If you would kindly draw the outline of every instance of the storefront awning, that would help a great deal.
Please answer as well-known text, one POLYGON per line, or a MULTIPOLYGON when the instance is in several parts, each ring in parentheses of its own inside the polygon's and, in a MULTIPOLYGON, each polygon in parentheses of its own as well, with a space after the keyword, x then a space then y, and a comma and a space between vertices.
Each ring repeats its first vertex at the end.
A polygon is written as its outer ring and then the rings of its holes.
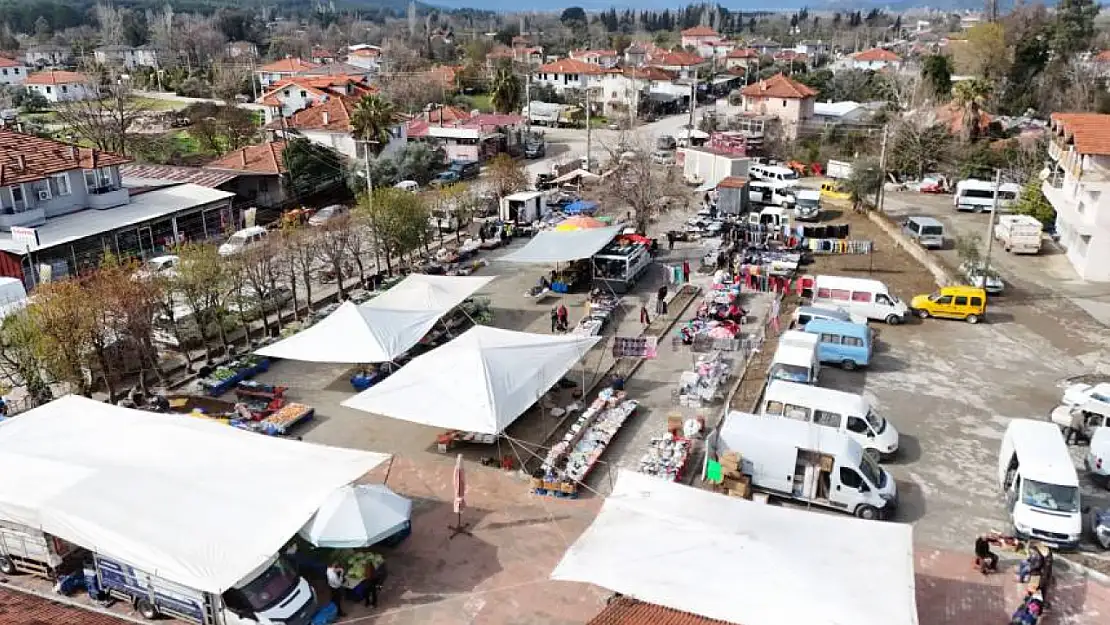
POLYGON ((622 469, 595 522, 568 550, 551 575, 552 579, 588 583, 644 601, 714 619, 747 625, 805 624, 810 625, 917 625, 912 528, 904 524, 857 519, 768 505, 726 496, 622 469))
POLYGON ((521 249, 497 260, 516 263, 542 264, 574 261, 591 257, 616 237, 620 229, 616 227, 569 231, 548 230, 539 233, 521 249))
POLYGON ((415 358, 391 376, 343 403, 346 407, 393 418, 448 429, 487 434, 499 434, 538 400, 582 358, 601 338, 569 334, 555 336, 476 326, 445 345, 415 358))

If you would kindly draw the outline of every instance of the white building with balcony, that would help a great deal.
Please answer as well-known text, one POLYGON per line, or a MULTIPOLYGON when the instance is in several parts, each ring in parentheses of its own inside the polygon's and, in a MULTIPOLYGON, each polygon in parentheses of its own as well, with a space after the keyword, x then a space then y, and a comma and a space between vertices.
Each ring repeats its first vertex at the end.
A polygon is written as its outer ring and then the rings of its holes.
POLYGON ((1099 282, 1110 282, 1110 115, 1083 113, 1054 113, 1051 117, 1051 140, 1049 144, 1049 156, 1054 165, 1052 173, 1042 185, 1044 195, 1057 212, 1056 226, 1060 245, 1065 248, 1067 257, 1081 279, 1099 282))

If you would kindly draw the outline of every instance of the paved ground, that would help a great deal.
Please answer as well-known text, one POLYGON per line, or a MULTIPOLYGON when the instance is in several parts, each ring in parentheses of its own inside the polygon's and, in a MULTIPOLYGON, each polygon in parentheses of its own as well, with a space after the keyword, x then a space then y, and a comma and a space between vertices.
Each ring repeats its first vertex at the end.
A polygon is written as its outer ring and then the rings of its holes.
MULTIPOLYGON (((665 117, 655 122, 639 125, 630 132, 621 132, 604 129, 593 129, 590 141, 590 154, 602 163, 608 160, 622 139, 627 141, 634 147, 642 147, 650 153, 654 148, 654 138, 665 135, 677 137, 683 125, 689 122, 688 114, 665 117)), ((549 172, 553 164, 567 162, 585 155, 587 140, 585 131, 581 129, 561 128, 547 128, 533 127, 534 130, 543 132, 547 143, 546 157, 528 162, 527 169, 532 175, 549 172)))

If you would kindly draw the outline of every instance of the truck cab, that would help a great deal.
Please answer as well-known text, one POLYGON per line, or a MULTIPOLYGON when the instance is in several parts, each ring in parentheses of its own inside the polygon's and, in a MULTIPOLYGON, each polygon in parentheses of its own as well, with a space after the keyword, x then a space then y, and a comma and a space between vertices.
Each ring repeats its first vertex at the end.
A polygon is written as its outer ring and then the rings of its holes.
POLYGON ((821 210, 820 200, 821 194, 819 190, 798 190, 795 195, 796 200, 794 207, 796 219, 802 221, 816 221, 819 219, 821 210))

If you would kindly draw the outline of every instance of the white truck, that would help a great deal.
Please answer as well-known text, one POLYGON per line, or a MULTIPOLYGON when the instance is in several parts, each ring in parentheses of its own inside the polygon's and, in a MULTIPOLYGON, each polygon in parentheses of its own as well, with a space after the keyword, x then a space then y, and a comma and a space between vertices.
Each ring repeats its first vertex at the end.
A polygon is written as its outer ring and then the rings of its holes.
POLYGON ((852 164, 846 161, 830 160, 827 162, 826 175, 827 177, 833 179, 846 179, 851 177, 852 173, 852 164))
POLYGON ((1028 215, 1000 215, 994 229, 994 238, 1001 243, 1006 251, 1015 254, 1036 254, 1040 252, 1042 241, 1042 223, 1037 219, 1028 215))
POLYGON ((715 450, 718 455, 731 451, 741 454, 741 472, 751 476, 752 488, 783 498, 841 511, 866 519, 890 518, 897 505, 897 491, 893 477, 864 452, 860 445, 848 437, 829 428, 790 419, 767 417, 733 411, 727 415, 716 437, 715 450))

